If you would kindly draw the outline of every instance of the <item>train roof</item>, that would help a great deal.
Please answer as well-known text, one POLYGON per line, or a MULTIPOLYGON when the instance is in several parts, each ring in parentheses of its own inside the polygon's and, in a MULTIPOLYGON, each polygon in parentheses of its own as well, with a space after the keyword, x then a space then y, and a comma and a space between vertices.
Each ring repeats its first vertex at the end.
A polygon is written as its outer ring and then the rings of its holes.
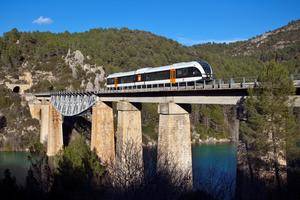
POLYGON ((107 76, 107 78, 112 78, 124 76, 128 76, 138 74, 154 72, 168 70, 173 68, 174 69, 185 67, 188 67, 195 66, 199 63, 195 61, 191 61, 193 62, 185 62, 177 63, 170 65, 158 67, 154 67, 142 68, 135 71, 123 72, 114 73, 107 76))
POLYGON ((134 75, 136 71, 131 71, 127 72, 120 72, 111 74, 106 77, 108 78, 113 78, 123 76, 127 76, 134 75))

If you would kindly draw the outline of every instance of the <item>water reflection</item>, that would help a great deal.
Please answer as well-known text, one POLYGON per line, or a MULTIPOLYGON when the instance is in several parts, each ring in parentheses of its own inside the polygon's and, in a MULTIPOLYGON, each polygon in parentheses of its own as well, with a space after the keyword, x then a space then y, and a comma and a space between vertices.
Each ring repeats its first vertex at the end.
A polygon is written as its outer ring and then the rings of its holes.
POLYGON ((192 149, 194 185, 194 187, 200 189, 205 190, 209 193, 219 198, 226 199, 231 199, 234 195, 236 179, 236 167, 237 163, 236 150, 236 146, 233 144, 217 144, 215 145, 202 145, 194 146, 192 149))
MULTIPOLYGON (((214 145, 194 145, 192 148, 193 174, 193 180, 194 188, 198 188, 202 190, 206 190, 207 192, 223 199, 229 199, 234 196, 236 173, 236 147, 232 144, 218 144, 214 145)), ((27 158, 30 153, 24 152, 0 152, 0 176, 2 179, 4 170, 8 167, 11 171, 12 175, 16 177, 18 184, 24 185, 30 164, 27 158)), ((144 148, 144 162, 146 177, 155 173, 157 152, 156 148, 144 148)))
POLYGON ((28 160, 29 153, 27 152, 0 152, 0 178, 3 178, 5 169, 9 169, 12 175, 16 177, 17 184, 22 185, 24 185, 26 180, 27 172, 30 166, 30 162, 28 160))

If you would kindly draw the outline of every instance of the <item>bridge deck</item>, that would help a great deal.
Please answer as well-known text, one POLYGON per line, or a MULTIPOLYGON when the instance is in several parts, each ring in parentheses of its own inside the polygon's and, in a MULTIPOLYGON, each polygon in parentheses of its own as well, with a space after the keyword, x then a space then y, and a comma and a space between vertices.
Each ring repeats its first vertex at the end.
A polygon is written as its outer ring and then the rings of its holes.
MULTIPOLYGON (((188 84, 182 85, 178 84, 167 87, 164 85, 151 85, 147 87, 140 88, 134 87, 127 88, 109 89, 108 88, 95 91, 72 91, 50 92, 34 94, 35 97, 39 100, 50 100, 53 105, 65 116, 73 116, 82 113, 94 105, 97 100, 108 102, 117 102, 123 100, 139 103, 165 103, 172 102, 180 104, 208 104, 231 105, 236 105, 237 103, 248 95, 249 88, 256 88, 260 84, 256 82, 242 83, 222 83, 216 84, 215 83, 207 85, 205 84, 197 84, 190 86, 188 84)), ((296 93, 295 106, 300 107, 300 81, 295 81, 296 93)))
MULTIPOLYGON (((67 91, 49 92, 39 93, 33 94, 37 97, 49 97, 55 95, 95 95, 101 97, 160 97, 183 96, 248 96, 248 89, 257 87, 258 83, 251 82, 249 83, 238 83, 208 84, 197 84, 192 86, 184 85, 176 85, 167 87, 164 85, 150 85, 146 87, 139 88, 135 87, 120 88, 116 89, 112 88, 105 88, 95 91, 67 91)), ((300 96, 300 80, 296 80, 298 81, 294 81, 296 89, 296 94, 300 96)))

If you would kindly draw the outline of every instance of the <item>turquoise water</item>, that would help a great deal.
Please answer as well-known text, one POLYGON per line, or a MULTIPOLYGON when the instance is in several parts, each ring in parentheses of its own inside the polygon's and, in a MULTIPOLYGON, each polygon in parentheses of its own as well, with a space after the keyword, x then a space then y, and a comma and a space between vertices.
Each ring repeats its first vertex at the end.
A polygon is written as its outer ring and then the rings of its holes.
POLYGON ((210 193, 219 199, 231 199, 234 195, 236 179, 236 167, 237 163, 236 150, 236 146, 233 144, 218 144, 214 145, 203 145, 193 146, 192 151, 193 173, 193 177, 194 187, 203 189, 210 193))
POLYGON ((22 185, 24 185, 26 179, 28 168, 29 170, 30 164, 28 158, 29 153, 27 152, 0 152, 0 178, 3 178, 4 174, 5 173, 3 173, 5 169, 10 169, 11 174, 16 177, 17 184, 22 185))
MULTIPOLYGON (((234 194, 236 174, 236 149, 235 145, 231 144, 218 144, 214 145, 197 145, 192 147, 193 171, 193 175, 194 187, 203 189, 219 198, 225 199, 229 199, 230 196, 234 194)), ((0 152, 0 176, 2 179, 4 170, 8 168, 11 170, 12 175, 16 177, 18 185, 24 185, 30 164, 27 158, 30 153, 24 152, 0 152)), ((152 157, 156 155, 153 153, 152 157)))

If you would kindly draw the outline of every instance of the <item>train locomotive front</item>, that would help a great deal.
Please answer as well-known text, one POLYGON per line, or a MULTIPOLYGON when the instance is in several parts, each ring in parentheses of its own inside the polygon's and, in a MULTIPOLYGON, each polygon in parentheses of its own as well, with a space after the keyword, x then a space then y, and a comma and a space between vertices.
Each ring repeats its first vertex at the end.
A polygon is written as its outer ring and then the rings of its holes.
POLYGON ((143 87, 149 85, 154 85, 160 87, 165 86, 169 86, 172 84, 193 84, 206 81, 208 82, 213 80, 213 73, 212 68, 206 61, 200 60, 198 61, 186 62, 178 63, 166 66, 149 68, 145 68, 139 69, 135 71, 124 72, 111 74, 107 76, 106 81, 106 87, 109 88, 115 88, 115 89, 132 87, 134 86, 138 87, 143 87))

